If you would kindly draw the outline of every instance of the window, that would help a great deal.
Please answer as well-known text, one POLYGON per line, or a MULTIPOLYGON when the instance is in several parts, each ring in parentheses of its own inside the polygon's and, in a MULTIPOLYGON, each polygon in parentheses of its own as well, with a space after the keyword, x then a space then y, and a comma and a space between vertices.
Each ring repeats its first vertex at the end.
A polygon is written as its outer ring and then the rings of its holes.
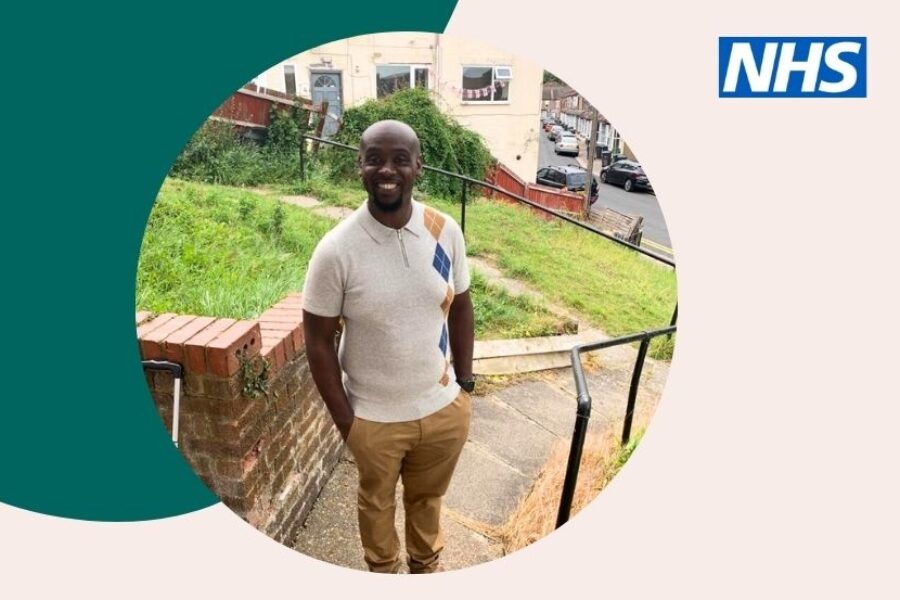
POLYGON ((296 85, 295 70, 293 65, 284 65, 284 69, 285 91, 288 95, 292 96, 296 96, 296 85))
POLYGON ((462 95, 463 102, 509 102, 509 87, 512 76, 512 69, 507 66, 468 66, 463 68, 462 95))
POLYGON ((411 88, 411 84, 420 89, 428 89, 429 69, 427 65, 376 65, 376 88, 377 98, 382 98, 398 90, 411 88))

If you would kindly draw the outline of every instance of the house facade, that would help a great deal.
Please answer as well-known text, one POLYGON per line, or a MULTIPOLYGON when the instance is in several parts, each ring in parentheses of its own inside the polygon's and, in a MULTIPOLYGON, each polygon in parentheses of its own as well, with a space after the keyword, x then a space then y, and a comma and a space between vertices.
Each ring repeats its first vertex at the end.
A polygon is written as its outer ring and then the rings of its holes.
POLYGON ((430 90, 437 105, 464 126, 480 134, 493 156, 522 178, 531 182, 538 167, 538 155, 543 69, 511 54, 480 43, 432 33, 409 32, 365 35, 329 43, 292 57, 268 69, 253 80, 260 86, 310 98, 316 103, 327 99, 329 117, 325 125, 324 136, 335 132, 344 109, 407 87, 418 87, 430 90))
MULTIPOLYGON (((543 94, 543 112, 559 121, 564 125, 575 131, 578 136, 586 140, 590 138, 593 107, 588 101, 574 90, 566 86, 558 84, 545 84, 543 94)), ((633 153, 621 137, 619 133, 602 114, 598 113, 598 129, 597 144, 605 147, 613 153, 624 152, 630 159, 635 160, 633 153)))

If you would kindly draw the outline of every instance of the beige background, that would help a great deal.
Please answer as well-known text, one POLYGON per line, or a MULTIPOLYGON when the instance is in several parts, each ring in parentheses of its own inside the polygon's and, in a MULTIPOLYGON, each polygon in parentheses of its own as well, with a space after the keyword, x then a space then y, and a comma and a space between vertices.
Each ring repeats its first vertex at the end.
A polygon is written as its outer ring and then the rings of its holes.
POLYGON ((895 16, 881 2, 761 1, 721 4, 571 0, 565 3, 461 0, 448 32, 486 41, 542 64, 583 92, 622 132, 646 166, 667 217, 679 266, 680 332, 669 385, 659 411, 639 450, 608 490, 565 529, 504 560, 436 578, 379 578, 319 563, 277 545, 238 520, 222 505, 162 522, 99 524, 55 519, 0 506, 2 590, 30 591, 34 597, 90 590, 95 597, 147 596, 296 597, 313 593, 390 599, 410 595, 457 599, 480 588, 489 597, 768 598, 898 598, 898 515, 898 332, 897 251, 894 232, 900 213, 894 181, 897 171, 900 37, 895 16), (716 98, 718 35, 867 35, 869 98, 860 100, 740 100, 716 98), (565 45, 556 42, 559 29, 567 32, 565 45))

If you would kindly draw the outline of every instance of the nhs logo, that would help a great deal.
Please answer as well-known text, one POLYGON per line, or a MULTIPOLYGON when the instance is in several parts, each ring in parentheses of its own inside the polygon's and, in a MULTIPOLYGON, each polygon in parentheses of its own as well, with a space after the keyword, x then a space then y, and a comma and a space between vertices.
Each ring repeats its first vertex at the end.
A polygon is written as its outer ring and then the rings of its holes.
POLYGON ((866 97, 866 37, 719 37, 719 97, 866 97))

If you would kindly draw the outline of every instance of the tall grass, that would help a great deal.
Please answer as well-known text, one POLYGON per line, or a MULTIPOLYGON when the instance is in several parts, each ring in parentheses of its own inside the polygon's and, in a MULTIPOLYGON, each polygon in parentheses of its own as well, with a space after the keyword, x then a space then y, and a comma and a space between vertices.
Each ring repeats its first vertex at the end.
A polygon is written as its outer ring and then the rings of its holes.
MULTIPOLYGON (((494 537, 501 542, 504 552, 508 554, 529 545, 554 531, 568 461, 569 441, 560 441, 536 479, 529 493, 520 503, 504 525, 494 531, 494 537)), ((580 469, 570 514, 570 519, 595 499, 626 463, 639 443, 643 433, 643 428, 623 448, 619 443, 619 429, 611 428, 601 433, 593 432, 586 436, 580 469)))
POLYGON ((488 282, 479 272, 472 270, 471 290, 475 311, 476 338, 480 340, 518 338, 557 335, 576 332, 576 324, 547 310, 540 302, 525 296, 513 296, 503 289, 488 282))
POLYGON ((135 306, 143 310, 237 318, 255 317, 287 294, 302 289, 307 263, 316 243, 333 226, 333 222, 304 210, 243 190, 170 179, 163 185, 148 221, 139 262, 135 306))

